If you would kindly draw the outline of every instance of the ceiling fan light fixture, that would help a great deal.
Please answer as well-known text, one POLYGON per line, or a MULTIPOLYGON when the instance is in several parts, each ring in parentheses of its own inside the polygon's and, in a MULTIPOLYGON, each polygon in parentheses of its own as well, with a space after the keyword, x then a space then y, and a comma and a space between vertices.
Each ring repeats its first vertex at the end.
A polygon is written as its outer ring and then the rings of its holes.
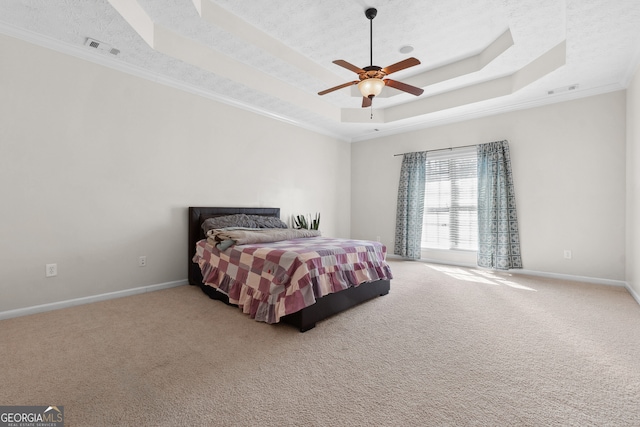
POLYGON ((378 96, 381 92, 385 84, 383 80, 378 78, 370 78, 362 80, 358 83, 358 87, 363 97, 371 97, 378 96))

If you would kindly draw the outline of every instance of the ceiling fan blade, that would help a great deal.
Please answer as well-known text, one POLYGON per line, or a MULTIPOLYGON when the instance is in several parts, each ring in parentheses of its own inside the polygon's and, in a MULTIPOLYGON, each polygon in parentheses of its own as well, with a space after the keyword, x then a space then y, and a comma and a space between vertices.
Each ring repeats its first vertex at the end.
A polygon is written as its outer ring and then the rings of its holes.
POLYGON ((372 99, 368 97, 363 97, 362 104, 362 108, 366 108, 371 106, 372 104, 372 99))
POLYGON ((386 85, 394 88, 417 96, 421 95, 424 91, 423 89, 408 84, 393 80, 389 79, 385 79, 384 81, 386 85))
POLYGON ((319 94, 317 95, 322 95, 341 89, 358 83, 358 81, 351 81, 353 82, 344 83, 344 84, 333 87, 317 93, 319 94))
POLYGON ((386 75, 420 64, 419 60, 413 57, 412 57, 391 65, 382 69, 382 70, 386 75))
POLYGON ((333 63, 335 64, 343 67, 358 74, 363 73, 365 71, 358 67, 343 60, 334 60, 333 63))

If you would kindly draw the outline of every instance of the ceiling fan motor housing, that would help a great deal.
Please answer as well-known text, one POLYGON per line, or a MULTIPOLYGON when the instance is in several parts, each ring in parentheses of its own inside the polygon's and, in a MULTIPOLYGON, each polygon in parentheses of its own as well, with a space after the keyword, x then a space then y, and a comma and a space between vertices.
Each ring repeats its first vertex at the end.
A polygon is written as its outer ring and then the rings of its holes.
POLYGON ((361 80, 363 80, 371 78, 382 79, 386 76, 386 74, 382 69, 381 67, 375 66, 369 66, 362 69, 366 72, 364 72, 359 74, 360 81, 361 80))

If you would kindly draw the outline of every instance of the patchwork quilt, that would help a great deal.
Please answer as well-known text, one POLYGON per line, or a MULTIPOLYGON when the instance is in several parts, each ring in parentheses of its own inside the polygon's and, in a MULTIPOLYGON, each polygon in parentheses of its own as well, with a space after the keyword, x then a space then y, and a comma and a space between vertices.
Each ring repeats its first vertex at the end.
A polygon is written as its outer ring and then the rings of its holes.
POLYGON ((392 273, 386 261, 386 247, 378 242, 320 237, 308 237, 268 243, 237 245, 221 250, 216 247, 215 241, 201 240, 196 244, 196 253, 193 259, 200 266, 204 283, 226 294, 230 302, 237 305, 253 319, 269 323, 278 323, 281 317, 298 311, 315 303, 317 299, 325 295, 381 279, 392 279, 392 273))

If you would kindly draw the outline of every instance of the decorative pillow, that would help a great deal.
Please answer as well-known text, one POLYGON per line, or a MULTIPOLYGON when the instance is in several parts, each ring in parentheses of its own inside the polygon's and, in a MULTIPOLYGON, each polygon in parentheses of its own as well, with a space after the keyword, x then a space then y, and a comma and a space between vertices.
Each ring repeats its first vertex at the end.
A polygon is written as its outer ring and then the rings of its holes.
POLYGON ((205 236, 209 230, 233 227, 254 228, 288 228, 287 224, 282 221, 278 218, 258 215, 235 214, 209 218, 204 221, 201 226, 205 236))

